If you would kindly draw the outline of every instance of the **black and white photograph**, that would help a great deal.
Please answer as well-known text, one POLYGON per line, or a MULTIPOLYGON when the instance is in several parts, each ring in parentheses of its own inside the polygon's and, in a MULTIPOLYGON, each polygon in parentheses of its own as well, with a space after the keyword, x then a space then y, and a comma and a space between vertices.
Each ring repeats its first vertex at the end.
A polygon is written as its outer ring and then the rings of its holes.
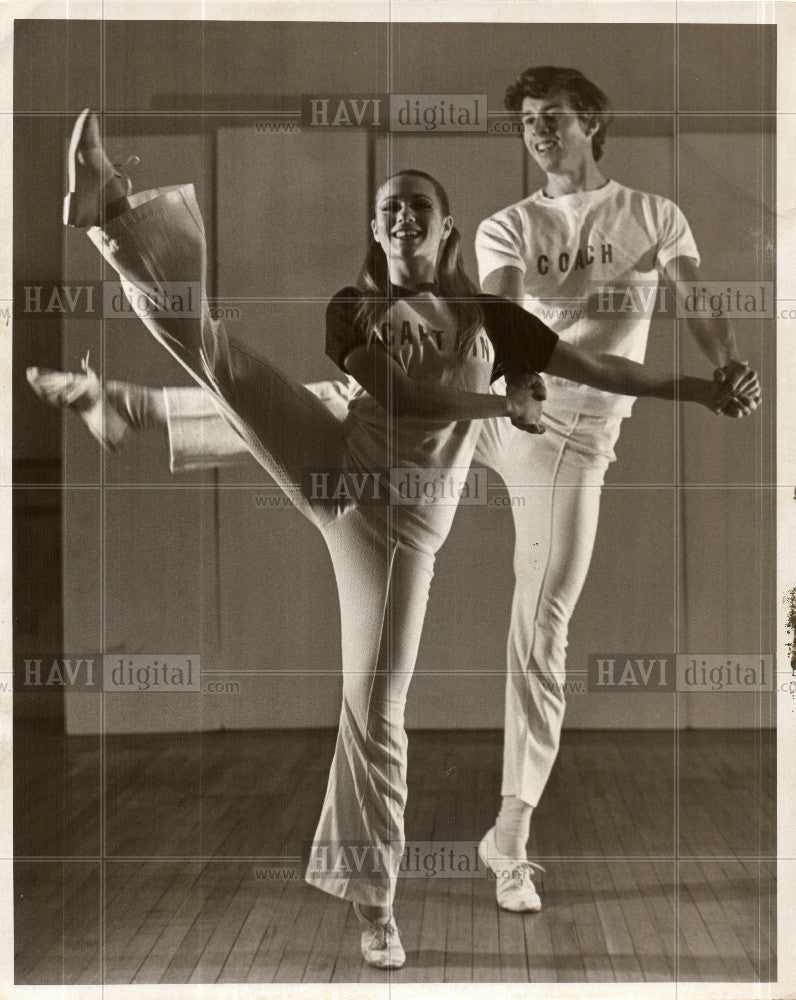
POLYGON ((3 12, 3 376, 2 763, 2 995, 90 998, 484 997, 783 998, 796 996, 788 923, 796 884, 793 740, 796 705, 796 438, 792 431, 796 314, 796 74, 790 79, 796 21, 789 3, 15 3, 3 12))

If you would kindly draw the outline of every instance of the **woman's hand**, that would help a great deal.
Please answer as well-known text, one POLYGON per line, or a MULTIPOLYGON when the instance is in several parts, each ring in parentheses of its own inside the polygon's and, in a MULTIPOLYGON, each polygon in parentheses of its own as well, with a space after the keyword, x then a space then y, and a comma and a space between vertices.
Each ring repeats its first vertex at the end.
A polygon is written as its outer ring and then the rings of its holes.
POLYGON ((533 376, 526 379, 521 383, 512 382, 507 387, 506 400, 509 419, 515 426, 530 433, 539 434, 544 433, 546 428, 541 422, 542 404, 547 395, 542 379, 538 376, 533 376))

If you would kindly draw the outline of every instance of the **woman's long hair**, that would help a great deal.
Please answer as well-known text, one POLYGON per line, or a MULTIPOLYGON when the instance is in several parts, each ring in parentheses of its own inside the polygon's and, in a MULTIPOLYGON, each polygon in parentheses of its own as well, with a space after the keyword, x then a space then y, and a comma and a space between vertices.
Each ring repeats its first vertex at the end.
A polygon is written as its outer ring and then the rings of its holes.
MULTIPOLYGON (((477 288, 467 274, 461 260, 461 236, 454 226, 444 244, 437 267, 436 279, 439 296, 446 300, 455 318, 459 334, 459 353, 462 358, 468 353, 478 332, 483 324, 483 311, 476 300, 477 288)), ((357 309, 356 321, 367 333, 369 344, 374 336, 376 323, 391 304, 389 274, 386 255, 371 233, 365 259, 356 286, 365 294, 357 309)), ((444 217, 451 214, 446 190, 434 177, 423 171, 407 169, 392 175, 388 180, 403 176, 422 178, 432 184, 444 217)))

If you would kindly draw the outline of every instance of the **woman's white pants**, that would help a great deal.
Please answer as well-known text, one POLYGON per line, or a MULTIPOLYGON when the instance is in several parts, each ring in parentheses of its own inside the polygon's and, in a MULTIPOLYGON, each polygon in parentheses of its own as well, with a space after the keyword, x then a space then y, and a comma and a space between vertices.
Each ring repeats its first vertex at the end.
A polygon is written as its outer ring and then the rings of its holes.
POLYGON ((132 306, 151 333, 191 374, 232 430, 227 433, 253 455, 298 507, 322 531, 332 559, 339 592, 342 637, 343 699, 336 748, 306 877, 309 882, 326 892, 361 903, 390 905, 404 846, 407 739, 404 727, 404 708, 418 648, 438 542, 413 537, 399 509, 384 503, 360 504, 314 497, 307 485, 307 470, 352 467, 345 436, 340 391, 329 391, 325 400, 287 378, 264 359, 238 343, 211 319, 204 296, 206 253, 204 227, 191 185, 140 193, 130 199, 131 209, 88 233, 118 275, 132 306), (163 303, 190 299, 189 287, 197 294, 193 309, 163 308, 163 303))

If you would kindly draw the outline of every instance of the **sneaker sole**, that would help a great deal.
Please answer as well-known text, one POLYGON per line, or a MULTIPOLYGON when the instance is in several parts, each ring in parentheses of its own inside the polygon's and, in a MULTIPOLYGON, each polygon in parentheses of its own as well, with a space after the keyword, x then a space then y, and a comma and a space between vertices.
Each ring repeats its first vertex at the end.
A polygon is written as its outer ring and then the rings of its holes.
POLYGON ((72 204, 72 197, 76 189, 77 160, 76 160, 78 148, 86 120, 91 110, 86 107, 80 114, 73 127, 70 140, 67 157, 67 193, 64 198, 63 213, 63 225, 73 225, 72 204))
POLYGON ((365 963, 371 967, 383 970, 395 970, 404 967, 406 961, 405 957, 403 958, 386 959, 382 961, 373 961, 363 954, 362 956, 365 963))

